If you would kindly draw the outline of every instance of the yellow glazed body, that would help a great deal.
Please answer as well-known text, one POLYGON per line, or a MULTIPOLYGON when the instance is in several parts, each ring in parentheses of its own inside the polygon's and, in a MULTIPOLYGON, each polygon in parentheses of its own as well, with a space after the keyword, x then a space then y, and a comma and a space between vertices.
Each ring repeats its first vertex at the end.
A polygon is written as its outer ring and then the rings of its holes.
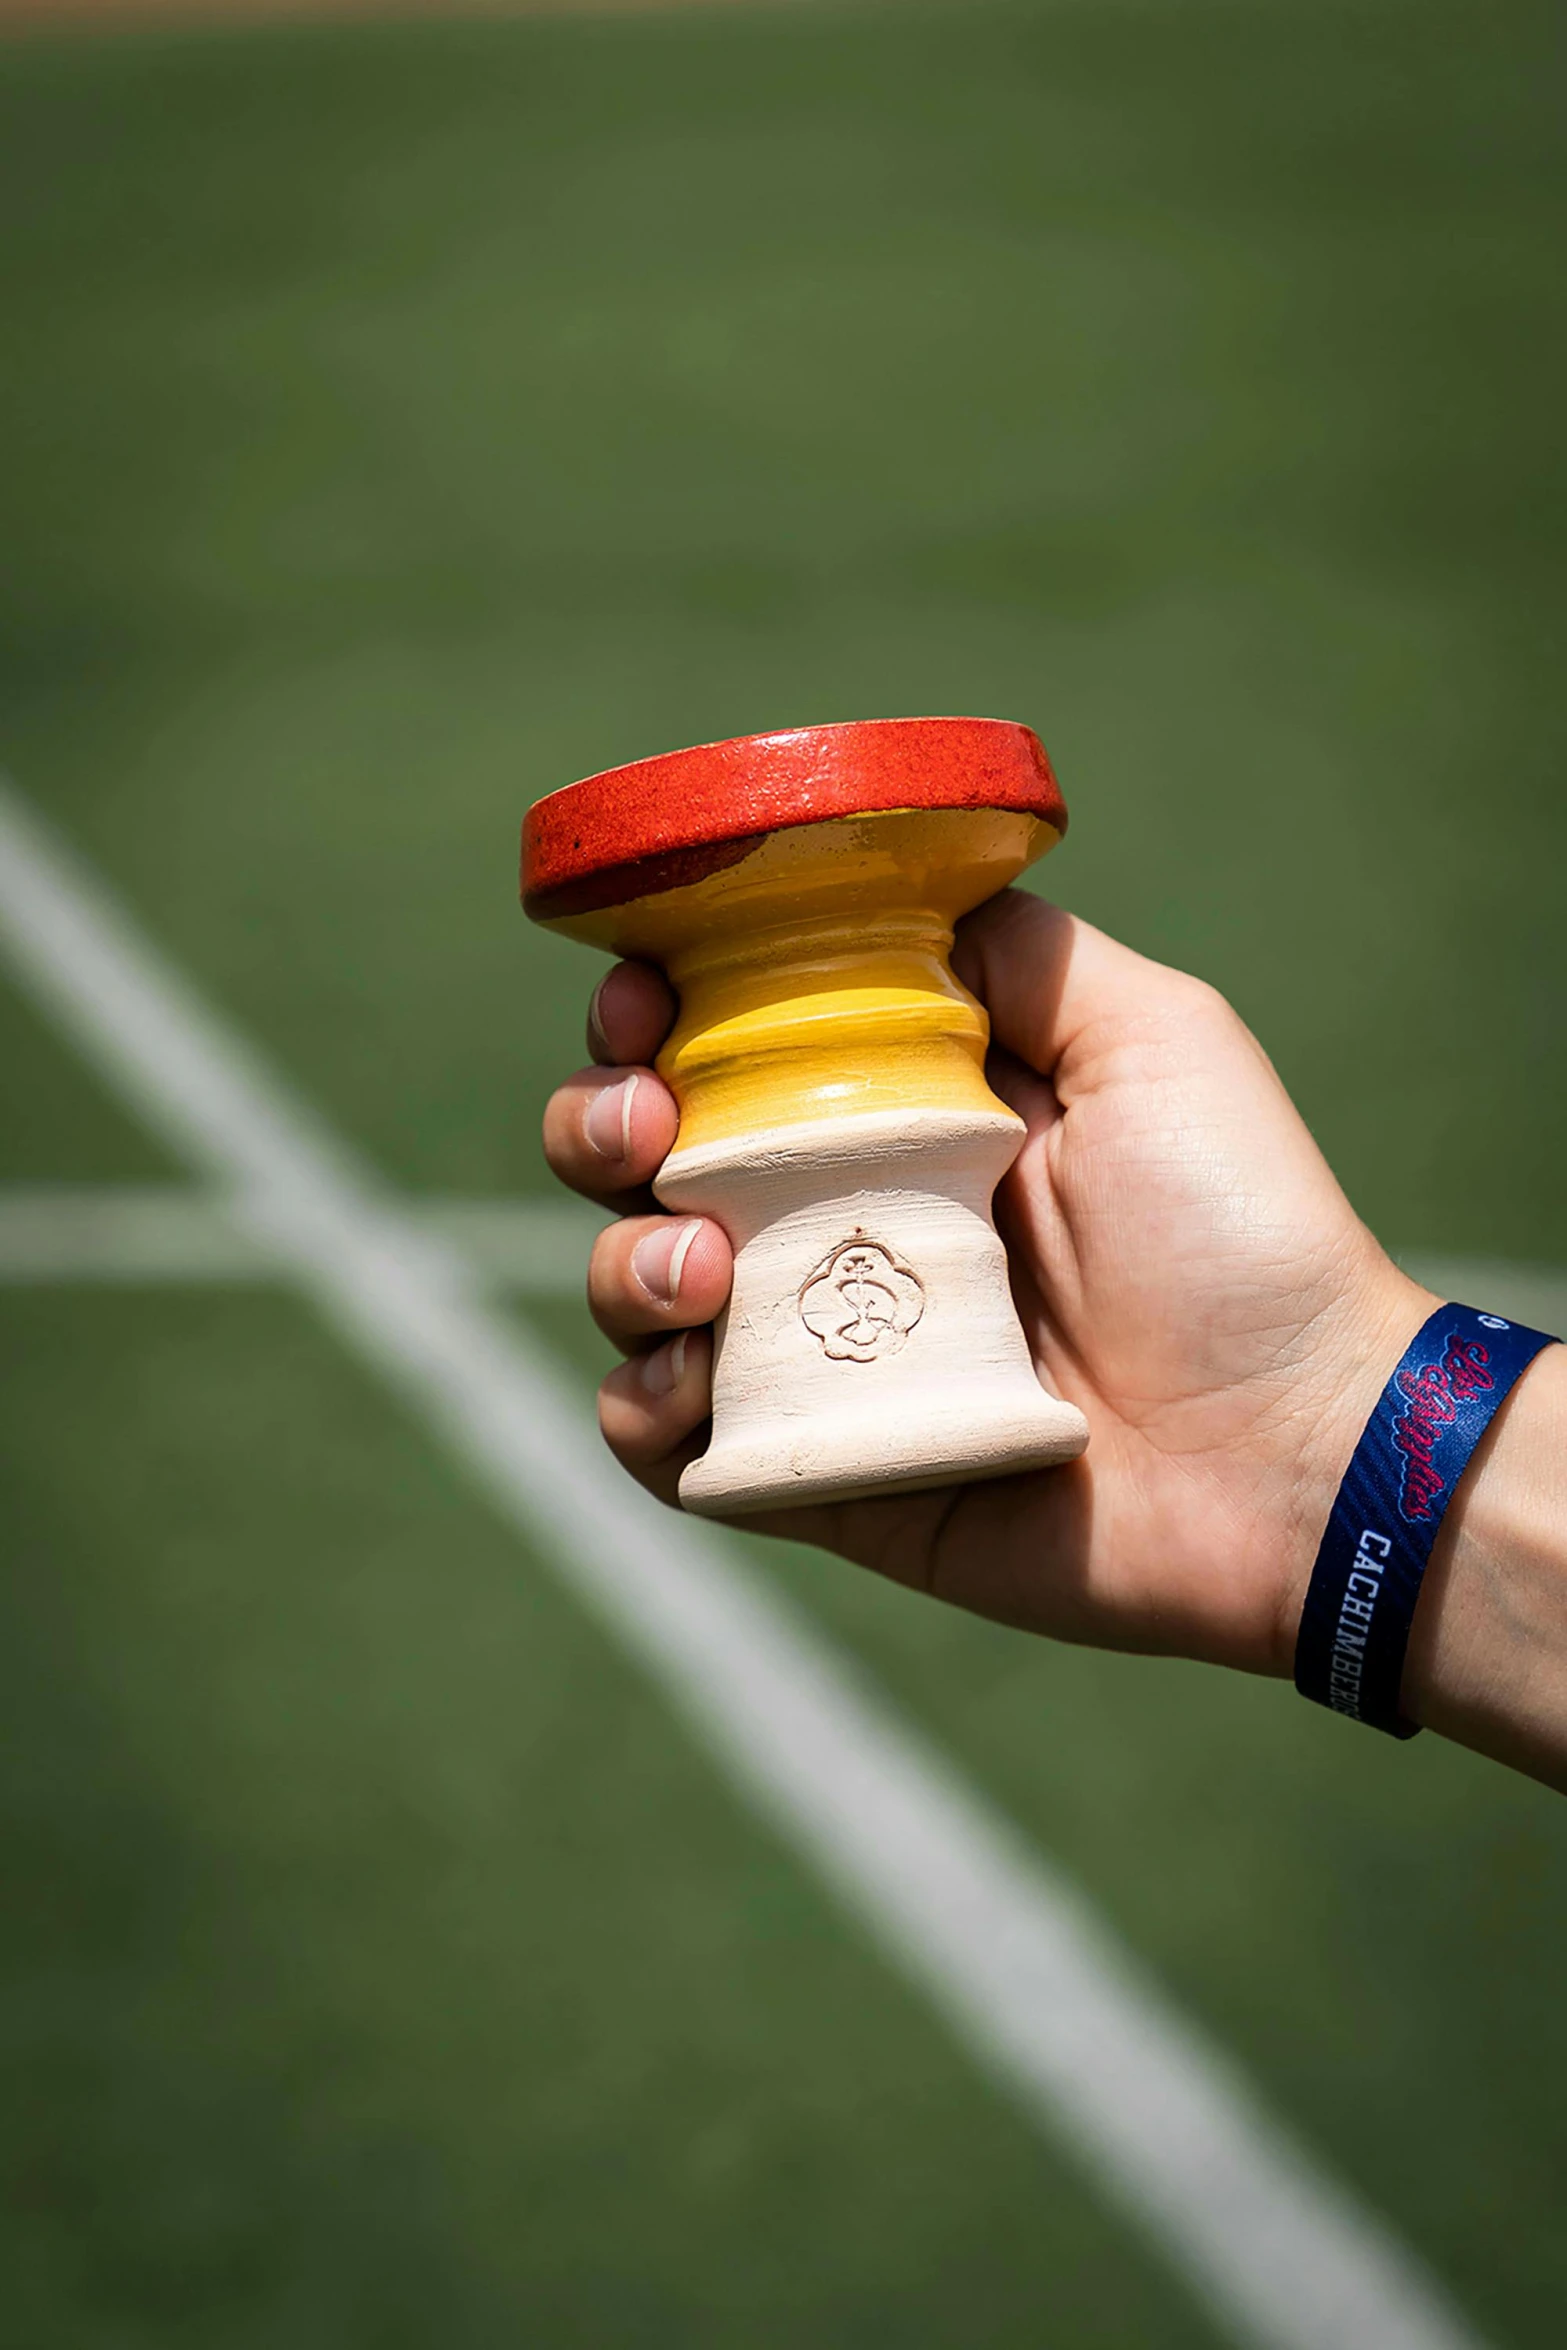
POLYGON ((771 832, 746 854, 695 883, 550 924, 571 937, 664 967, 680 997, 680 1017, 657 1062, 680 1107, 679 1154, 752 1134, 888 1111, 1008 1114, 984 1082, 987 1014, 953 974, 949 959, 955 921, 1013 879, 1060 837, 1051 826, 1027 814, 990 810, 899 810, 771 832))

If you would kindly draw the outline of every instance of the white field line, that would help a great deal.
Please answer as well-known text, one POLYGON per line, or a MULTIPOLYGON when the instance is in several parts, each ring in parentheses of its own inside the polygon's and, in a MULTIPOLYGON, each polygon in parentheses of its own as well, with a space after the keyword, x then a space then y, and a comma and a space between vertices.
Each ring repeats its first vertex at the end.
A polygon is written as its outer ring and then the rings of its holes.
POLYGON ((1156 2241, 1234 2341, 1283 2350, 1473 2350, 1477 2339, 1415 2257, 1281 2126, 1226 2057, 1181 2014, 1090 1907, 715 1534, 661 1512, 609 1466, 557 1366, 485 1303, 459 1252, 422 1231, 140 932, 129 915, 9 791, 0 786, 0 934, 29 990, 152 1130, 218 1186, 345 1341, 464 1462, 490 1499, 651 1672, 721 1767, 926 1994, 996 2083, 1082 2163, 1111 2198, 1156 2241))
MULTIPOLYGON (((64 1282, 130 1285, 267 1281, 284 1274, 274 1251, 242 1226, 220 1201, 183 1186, 96 1186, 67 1183, 44 1185, 0 1184, 0 1286, 64 1282)), ((402 1212, 433 1236, 453 1244, 491 1288, 539 1298, 580 1296, 592 1241, 605 1219, 583 1204, 522 1199, 401 1195, 402 1212)), ((1567 1274, 1555 1268, 1507 1261, 1418 1257, 1402 1259, 1408 1270, 1432 1289, 1559 1334, 1567 1329, 1567 1274)))
MULTIPOLYGON (((95 1186, 64 1183, 45 1186, 0 1185, 0 1286, 82 1281, 119 1285, 271 1281, 283 1271, 274 1248, 251 1232, 219 1198, 178 1186, 95 1186)), ((538 1297, 580 1296, 592 1240, 604 1219, 584 1204, 436 1198, 402 1201, 403 1212, 433 1237, 454 1245, 490 1286, 538 1297)))
POLYGON ((581 1300, 593 1239, 608 1219, 583 1203, 449 1197, 437 1195, 420 1200, 415 1211, 494 1287, 535 1296, 566 1296, 581 1300))
POLYGON ((131 1285, 172 1282, 200 1283, 276 1279, 277 1267, 266 1251, 236 1225, 221 1204, 187 1188, 139 1186, 79 1186, 68 1184, 0 1187, 0 1283, 25 1286, 62 1282, 131 1285))

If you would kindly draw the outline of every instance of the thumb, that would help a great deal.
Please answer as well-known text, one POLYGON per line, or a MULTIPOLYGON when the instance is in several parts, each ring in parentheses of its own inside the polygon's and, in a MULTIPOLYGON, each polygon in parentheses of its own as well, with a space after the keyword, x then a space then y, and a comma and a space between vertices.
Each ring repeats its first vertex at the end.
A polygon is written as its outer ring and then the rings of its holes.
POLYGON ((1122 945, 1059 906, 1013 887, 990 899, 958 925, 953 961, 957 974, 989 1010, 993 1042, 1047 1077, 1094 1027, 1167 1011, 1176 996, 1201 984, 1122 945))

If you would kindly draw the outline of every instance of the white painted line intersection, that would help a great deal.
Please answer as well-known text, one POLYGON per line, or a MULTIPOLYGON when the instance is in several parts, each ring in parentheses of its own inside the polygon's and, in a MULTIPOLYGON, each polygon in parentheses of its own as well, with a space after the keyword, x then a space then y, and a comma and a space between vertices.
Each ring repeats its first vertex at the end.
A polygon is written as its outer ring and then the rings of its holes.
POLYGON ((496 1506, 648 1669, 718 1763, 930 1999, 996 2083, 1078 2161, 1163 2250, 1233 2340, 1274 2350, 1477 2350, 1477 2338, 1416 2258, 1269 2113, 1227 2058, 1183 2018, 1089 1906, 714 1533, 660 1511, 612 1468, 556 1364, 486 1300, 482 1278, 461 1249, 393 1198, 172 967, 107 891, 7 788, 0 787, 0 933, 19 978, 118 1095, 212 1187, 237 1227, 307 1294, 348 1345, 454 1450, 496 1506))

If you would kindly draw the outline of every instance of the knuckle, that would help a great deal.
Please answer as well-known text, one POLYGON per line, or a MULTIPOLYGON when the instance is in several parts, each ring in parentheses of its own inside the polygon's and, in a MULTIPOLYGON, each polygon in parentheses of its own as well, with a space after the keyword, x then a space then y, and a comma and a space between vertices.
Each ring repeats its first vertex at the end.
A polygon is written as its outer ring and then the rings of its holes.
POLYGON ((1218 988, 1210 982, 1193 974, 1181 973, 1179 979, 1178 999, 1187 1016, 1215 1025, 1232 1023, 1237 1017, 1228 1000, 1218 988))

